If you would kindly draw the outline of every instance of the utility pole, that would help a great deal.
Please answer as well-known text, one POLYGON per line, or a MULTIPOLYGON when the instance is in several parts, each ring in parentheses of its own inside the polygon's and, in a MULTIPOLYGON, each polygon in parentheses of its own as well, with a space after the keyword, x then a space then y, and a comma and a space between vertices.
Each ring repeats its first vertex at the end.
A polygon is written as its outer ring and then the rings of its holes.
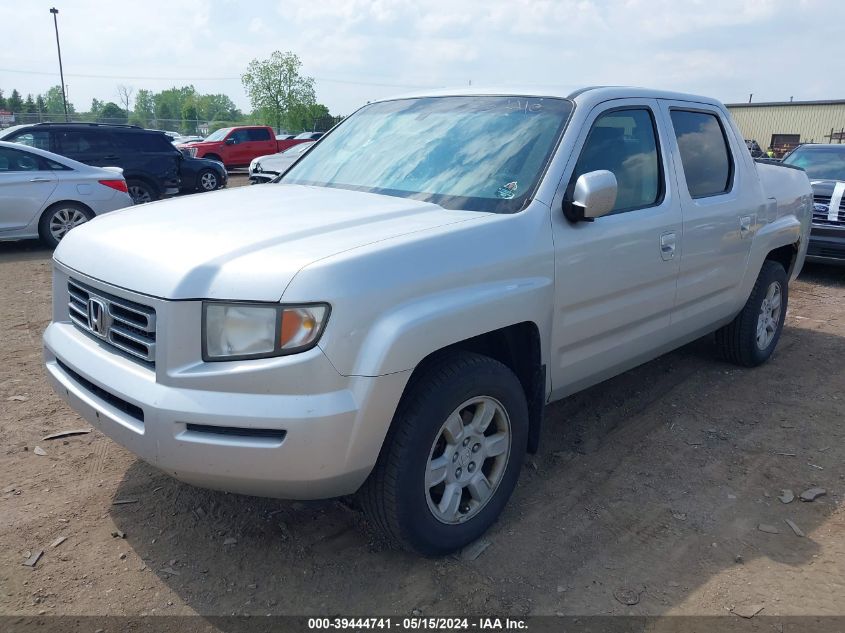
POLYGON ((56 37, 58 56, 60 72, 61 88, 62 93, 65 118, 66 122, 69 122, 66 89, 63 76, 63 71, 61 53, 57 23, 57 14, 60 12, 55 8, 51 8, 49 13, 53 14, 56 37))

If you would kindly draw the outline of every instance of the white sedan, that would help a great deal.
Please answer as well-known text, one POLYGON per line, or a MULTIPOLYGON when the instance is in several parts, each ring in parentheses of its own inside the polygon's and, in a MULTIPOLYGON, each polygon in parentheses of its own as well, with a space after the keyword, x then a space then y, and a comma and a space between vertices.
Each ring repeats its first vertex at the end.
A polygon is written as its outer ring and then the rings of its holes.
POLYGON ((121 169, 115 167, 103 168, 86 165, 50 152, 13 143, 0 141, 0 240, 16 240, 40 237, 47 245, 55 247, 68 231, 100 214, 131 206, 132 202, 121 169))
POLYGON ((315 141, 307 141, 295 145, 279 153, 257 157, 250 162, 249 173, 249 177, 251 184, 256 184, 269 182, 285 171, 309 149, 315 141))

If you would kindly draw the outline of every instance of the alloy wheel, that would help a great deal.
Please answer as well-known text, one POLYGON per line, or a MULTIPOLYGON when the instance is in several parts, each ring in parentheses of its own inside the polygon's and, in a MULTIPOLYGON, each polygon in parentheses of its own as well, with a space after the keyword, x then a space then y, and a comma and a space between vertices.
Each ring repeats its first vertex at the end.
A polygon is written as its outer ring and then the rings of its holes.
POLYGON ((756 337, 757 347, 761 350, 765 350, 774 338, 780 321, 782 298, 781 286, 776 280, 769 285, 765 298, 763 300, 757 322, 756 337))
POLYGON ((425 491, 429 509, 436 518, 444 524, 461 524, 477 515, 493 497, 505 473, 510 452, 511 438, 511 427, 508 415, 501 403, 491 397, 481 396, 468 400, 455 409, 447 418, 438 432, 430 452, 425 475, 425 491))
POLYGON ((54 238, 59 242, 71 229, 88 221, 88 217, 79 209, 70 207, 72 208, 60 208, 56 210, 50 218, 49 229, 54 238))
POLYGON ((128 192, 133 201, 134 204, 140 204, 147 203, 152 201, 152 196, 150 192, 146 187, 139 185, 130 185, 128 188, 128 192))
POLYGON ((211 172, 207 172, 201 175, 200 182, 201 188, 205 191, 214 191, 217 187, 217 178, 215 174, 211 172))

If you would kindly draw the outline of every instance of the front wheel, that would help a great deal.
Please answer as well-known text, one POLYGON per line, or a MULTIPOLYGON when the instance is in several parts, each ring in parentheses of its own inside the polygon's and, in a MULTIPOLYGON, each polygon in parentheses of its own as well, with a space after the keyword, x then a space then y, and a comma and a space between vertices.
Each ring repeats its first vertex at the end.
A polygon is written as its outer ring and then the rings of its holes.
POLYGON ((416 375, 399 405, 375 469, 361 491, 362 505, 371 523, 399 546, 427 555, 440 555, 459 549, 481 536, 496 520, 510 497, 518 478, 527 445, 528 413, 525 395, 520 382, 510 369, 492 358, 458 351, 436 359, 416 375))
POLYGON ((92 219, 94 215, 91 211, 79 203, 71 202, 63 202, 55 205, 44 212, 39 221, 39 234, 43 242, 54 249, 70 230, 92 219))
POLYGON ((201 191, 215 191, 219 186, 219 179, 216 173, 212 169, 207 169, 200 172, 197 178, 198 189, 201 191))
POLYGON ((750 295, 743 309, 732 322, 716 332, 716 340, 722 355, 726 360, 741 366, 752 367, 762 364, 772 355, 782 332, 788 301, 788 281, 786 272, 780 263, 766 259, 750 295))

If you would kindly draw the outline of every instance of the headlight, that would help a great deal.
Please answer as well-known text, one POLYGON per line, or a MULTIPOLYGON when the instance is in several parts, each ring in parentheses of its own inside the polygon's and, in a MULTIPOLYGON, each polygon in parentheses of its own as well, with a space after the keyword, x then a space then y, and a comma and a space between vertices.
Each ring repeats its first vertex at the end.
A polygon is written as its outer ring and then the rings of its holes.
POLYGON ((282 305, 207 302, 203 306, 203 360, 214 361, 263 358, 304 352, 316 345, 328 320, 330 309, 329 304, 282 305))
POLYGON ((196 147, 191 147, 187 149, 190 156, 190 157, 195 158, 197 155, 198 151, 196 147))

